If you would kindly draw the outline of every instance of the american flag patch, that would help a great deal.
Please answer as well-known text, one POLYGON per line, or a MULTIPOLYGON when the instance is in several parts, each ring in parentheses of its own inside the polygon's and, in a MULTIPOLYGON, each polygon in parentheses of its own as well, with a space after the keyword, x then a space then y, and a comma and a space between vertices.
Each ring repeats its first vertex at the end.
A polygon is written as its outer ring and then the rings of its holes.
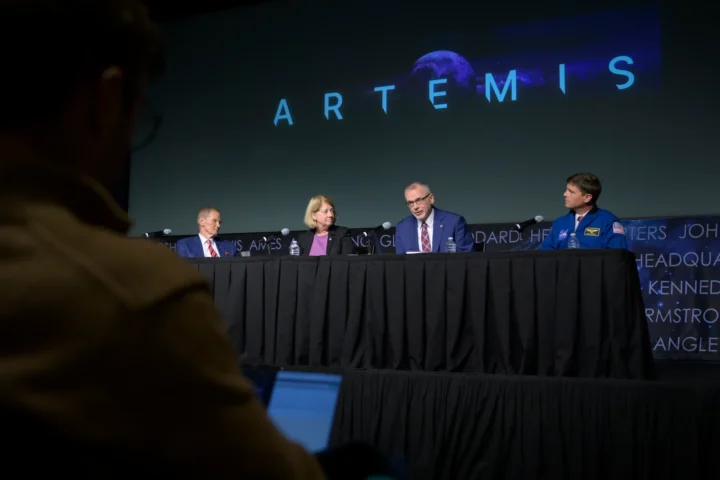
POLYGON ((614 222, 613 225, 613 232, 617 234, 621 234, 625 235, 625 231, 624 228, 621 223, 617 222, 614 222))

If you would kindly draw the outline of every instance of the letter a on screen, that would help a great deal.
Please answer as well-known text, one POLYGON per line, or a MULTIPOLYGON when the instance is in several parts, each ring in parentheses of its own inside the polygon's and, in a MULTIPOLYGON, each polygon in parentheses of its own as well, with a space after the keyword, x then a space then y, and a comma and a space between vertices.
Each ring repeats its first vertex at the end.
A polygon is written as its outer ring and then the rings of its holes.
POLYGON ((283 120, 287 121, 288 125, 291 126, 293 125, 293 121, 288 104, 286 99, 282 98, 280 101, 276 113, 274 120, 274 125, 277 126, 279 121, 283 120))

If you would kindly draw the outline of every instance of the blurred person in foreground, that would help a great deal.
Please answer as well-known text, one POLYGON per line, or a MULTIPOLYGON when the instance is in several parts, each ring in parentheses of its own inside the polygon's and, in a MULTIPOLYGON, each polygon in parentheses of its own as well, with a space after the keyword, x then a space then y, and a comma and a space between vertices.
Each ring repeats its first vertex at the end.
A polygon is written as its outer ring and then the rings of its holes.
POLYGON ((235 242, 216 240, 221 226, 222 218, 218 208, 207 206, 201 208, 198 213, 197 220, 199 233, 197 235, 176 241, 176 252, 180 257, 189 258, 212 258, 235 257, 237 252, 235 242))
POLYGON ((25 475, 70 472, 78 478, 123 478, 140 472, 187 478, 323 479, 324 475, 315 457, 284 438, 272 424, 247 381, 239 375, 236 355, 225 336, 222 322, 210 295, 207 281, 170 251, 145 240, 125 238, 131 221, 110 195, 129 157, 135 117, 142 105, 147 81, 161 66, 159 37, 143 9, 133 0, 0 0, 0 57, 4 63, 0 81, 0 313, 0 423, 9 442, 4 452, 4 466, 20 461, 25 475))
POLYGON ((575 232, 580 248, 593 249, 628 249, 625 229, 616 216, 610 211, 598 208, 597 201, 602 191, 602 186, 598 177, 590 173, 577 173, 568 177, 566 181, 566 189, 564 193, 564 203, 569 212, 555 220, 552 225, 550 234, 546 237, 539 248, 541 250, 555 250, 567 248, 570 235, 575 232))
POLYGON ((337 218, 333 201, 329 197, 322 195, 316 195, 309 201, 304 218, 304 222, 310 229, 300 234, 298 239, 301 255, 310 256, 341 255, 353 253, 353 244, 349 234, 348 228, 335 225, 337 218))

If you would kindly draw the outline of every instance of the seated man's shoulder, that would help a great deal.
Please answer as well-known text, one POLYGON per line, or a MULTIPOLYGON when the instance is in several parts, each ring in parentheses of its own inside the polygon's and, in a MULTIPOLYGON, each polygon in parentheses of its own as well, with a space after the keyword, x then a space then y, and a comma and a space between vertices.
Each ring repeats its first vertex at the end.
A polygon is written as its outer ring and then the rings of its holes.
POLYGON ((107 230, 81 225, 76 229, 39 240, 47 244, 46 255, 55 256, 58 262, 66 263, 70 271, 82 282, 83 279, 113 296, 131 309, 144 308, 179 291, 189 289, 208 288, 208 280, 169 249, 150 240, 139 238, 130 238, 107 230))
POLYGON ((112 270, 125 270, 138 271, 155 276, 168 277, 176 276, 181 273, 187 276, 202 278, 192 274, 197 272, 171 250, 158 242, 142 238, 132 238, 106 233, 107 237, 101 235, 97 237, 98 256, 103 265, 112 270), (106 258, 100 252, 106 245, 114 250, 117 254, 106 258))
POLYGON ((563 226, 571 222, 574 226, 574 215, 565 213, 567 214, 565 214, 560 216, 554 219, 552 223, 552 227, 561 226, 563 226))
POLYGON ((183 245, 188 244, 193 240, 197 238, 197 235, 193 235, 195 236, 191 236, 185 237, 176 241, 176 245, 177 244, 183 245))
POLYGON ((403 226, 410 225, 414 219, 417 223, 414 216, 410 215, 404 218, 397 223, 396 228, 399 227, 403 226))
POLYGON ((607 210, 599 210, 602 214, 601 219, 602 225, 609 230, 611 230, 613 234, 626 235, 626 230, 619 218, 614 214, 607 210))
POLYGON ((615 221, 619 221, 618 217, 612 212, 608 210, 604 209, 598 209, 599 214, 603 217, 615 222, 615 221))
POLYGON ((451 220, 457 221, 464 220, 464 218, 462 215, 452 212, 438 209, 440 214, 441 214, 447 219, 453 219, 451 220))

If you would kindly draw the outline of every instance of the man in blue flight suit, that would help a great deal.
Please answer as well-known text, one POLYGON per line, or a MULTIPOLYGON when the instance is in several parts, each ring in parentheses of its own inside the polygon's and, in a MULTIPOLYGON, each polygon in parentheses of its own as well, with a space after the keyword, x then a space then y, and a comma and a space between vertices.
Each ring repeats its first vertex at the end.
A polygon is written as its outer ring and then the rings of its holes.
POLYGON ((597 201, 602 190, 601 182, 595 175, 588 173, 577 173, 567 178, 567 186, 564 195, 566 208, 570 209, 569 213, 558 218, 553 222, 551 231, 540 246, 540 250, 557 250, 566 248, 571 234, 575 232, 580 248, 591 249, 601 249, 610 248, 627 249, 628 247, 624 228, 617 217, 609 211, 597 207, 597 201))

